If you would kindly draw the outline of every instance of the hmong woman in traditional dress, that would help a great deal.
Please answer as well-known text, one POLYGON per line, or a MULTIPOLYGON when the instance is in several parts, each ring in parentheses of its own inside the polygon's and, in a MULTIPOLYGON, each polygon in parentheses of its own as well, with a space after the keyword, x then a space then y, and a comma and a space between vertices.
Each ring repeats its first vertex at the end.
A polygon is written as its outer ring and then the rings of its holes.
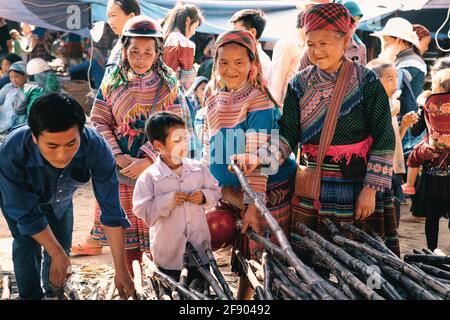
MULTIPOLYGON (((326 235, 326 230, 321 220, 328 218, 337 223, 342 222, 354 223, 369 231, 373 231, 384 238, 388 247, 399 255, 399 250, 395 215, 393 209, 393 200, 391 191, 392 165, 395 138, 391 122, 389 102, 385 90, 375 73, 354 62, 348 62, 354 64, 350 82, 346 85, 345 96, 339 112, 336 128, 330 146, 326 152, 321 171, 321 185, 319 203, 294 195, 291 205, 291 239, 294 244, 299 233, 295 225, 300 222, 326 235)), ((314 168, 325 117, 344 59, 344 52, 350 39, 349 34, 352 28, 349 13, 341 4, 327 3, 316 5, 307 10, 303 16, 309 56, 316 62, 316 66, 310 66, 295 75, 289 84, 280 123, 280 152, 286 157, 301 144, 301 163, 314 168)))
POLYGON ((122 38, 123 46, 121 64, 111 71, 104 80, 94 103, 91 120, 95 128, 102 134, 109 144, 115 157, 118 169, 121 203, 132 225, 126 231, 125 238, 127 265, 130 271, 132 261, 141 259, 142 253, 149 250, 149 240, 148 227, 132 213, 132 198, 135 182, 139 175, 156 159, 157 153, 145 136, 144 129, 146 119, 156 111, 167 110, 174 112, 186 119, 185 105, 177 86, 177 80, 173 72, 162 61, 160 54, 160 48, 162 36, 160 28, 154 20, 145 16, 137 16, 127 21, 122 38))
POLYGON ((170 12, 165 23, 166 31, 164 44, 163 57, 164 63, 175 71, 183 89, 188 90, 195 81, 196 73, 194 66, 195 51, 196 47, 194 42, 189 39, 195 34, 196 29, 202 24, 203 17, 200 11, 196 6, 179 2, 170 12))
MULTIPOLYGON (((280 117, 280 109, 268 91, 266 82, 262 75, 257 49, 257 42, 248 31, 240 30, 232 30, 219 35, 215 45, 216 54, 214 68, 214 75, 205 92, 207 112, 204 135, 205 149, 204 153, 205 161, 210 163, 210 170, 222 188, 223 200, 234 206, 235 212, 243 216, 243 231, 250 227, 262 233, 268 228, 263 221, 259 221, 257 210, 252 200, 243 194, 239 181, 235 175, 227 170, 232 156, 240 157, 251 156, 257 151, 259 146, 267 142, 280 117)), ((295 171, 295 162, 293 158, 284 163, 275 174, 269 175, 262 170, 255 171, 246 175, 250 185, 267 205, 272 214, 286 231, 289 224, 289 202, 291 197, 292 177, 295 171)), ((253 241, 246 243, 241 241, 239 249, 249 258, 255 257, 257 246, 253 241)), ((249 298, 249 287, 242 276, 238 291, 238 299, 249 298)))

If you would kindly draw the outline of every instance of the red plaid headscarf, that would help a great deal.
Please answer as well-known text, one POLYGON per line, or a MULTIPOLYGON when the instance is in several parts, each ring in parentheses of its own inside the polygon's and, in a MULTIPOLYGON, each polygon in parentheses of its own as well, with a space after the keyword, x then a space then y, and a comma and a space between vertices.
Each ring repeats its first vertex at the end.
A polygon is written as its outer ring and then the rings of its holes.
POLYGON ((422 25, 418 24, 413 24, 413 31, 418 35, 419 41, 431 35, 430 32, 427 28, 422 25))
POLYGON ((351 16, 347 8, 345 8, 342 4, 336 3, 326 3, 315 5, 308 9, 303 15, 302 20, 306 33, 310 31, 317 30, 330 30, 342 32, 345 34, 350 34, 354 27, 352 21, 351 16))
MULTIPOLYGON (((215 59, 217 59, 217 50, 223 45, 231 43, 237 43, 247 48, 251 52, 254 57, 254 66, 251 68, 249 78, 252 83, 271 99, 274 103, 278 105, 273 98, 269 91, 267 81, 263 75, 262 71, 262 67, 258 53, 256 40, 250 32, 245 30, 230 30, 219 35, 214 46, 214 51, 216 55, 215 59)), ((220 76, 216 70, 216 60, 213 67, 213 73, 211 85, 213 90, 220 89, 224 86, 224 84, 220 76)))

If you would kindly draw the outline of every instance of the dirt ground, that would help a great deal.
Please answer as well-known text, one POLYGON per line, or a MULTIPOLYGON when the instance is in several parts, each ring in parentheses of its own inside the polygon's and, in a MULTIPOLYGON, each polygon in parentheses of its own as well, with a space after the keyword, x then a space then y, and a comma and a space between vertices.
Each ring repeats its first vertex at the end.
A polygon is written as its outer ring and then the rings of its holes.
MULTIPOLYGON (((73 244, 81 242, 88 234, 93 224, 94 212, 94 197, 91 185, 87 185, 77 190, 74 199, 74 223, 73 244)), ((414 248, 425 248, 426 244, 424 230, 424 223, 415 223, 404 221, 405 218, 409 216, 409 204, 402 206, 402 213, 399 231, 400 241, 402 254, 409 253, 414 248)), ((12 270, 11 251, 12 238, 3 215, 0 215, 0 270, 12 270)), ((112 257, 110 253, 109 247, 104 247, 102 255, 91 257, 71 257, 72 264, 77 265, 88 264, 113 266, 112 257)), ((439 236, 439 248, 450 255, 450 232, 448 228, 448 220, 441 218, 439 236)))

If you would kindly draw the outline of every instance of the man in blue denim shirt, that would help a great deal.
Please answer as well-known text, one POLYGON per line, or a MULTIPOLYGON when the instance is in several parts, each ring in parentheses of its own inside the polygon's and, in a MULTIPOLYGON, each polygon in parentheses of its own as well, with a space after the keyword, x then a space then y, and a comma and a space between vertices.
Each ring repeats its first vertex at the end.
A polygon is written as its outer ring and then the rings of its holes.
POLYGON ((64 286, 70 265, 69 253, 71 248, 73 225, 73 211, 72 200, 75 190, 92 177, 94 193, 102 211, 101 220, 108 238, 115 265, 115 284, 122 297, 135 296, 133 282, 126 268, 124 242, 124 229, 131 225, 120 205, 118 181, 115 171, 115 162, 110 148, 101 136, 94 130, 85 126, 85 115, 79 103, 71 97, 64 94, 52 93, 40 97, 34 102, 29 115, 29 126, 24 126, 14 130, 0 147, 0 207, 14 239, 13 246, 13 261, 20 299, 42 299, 44 295, 41 285, 41 276, 46 296, 52 293, 52 288, 60 288, 64 286), (42 246, 45 251, 41 272, 42 246))

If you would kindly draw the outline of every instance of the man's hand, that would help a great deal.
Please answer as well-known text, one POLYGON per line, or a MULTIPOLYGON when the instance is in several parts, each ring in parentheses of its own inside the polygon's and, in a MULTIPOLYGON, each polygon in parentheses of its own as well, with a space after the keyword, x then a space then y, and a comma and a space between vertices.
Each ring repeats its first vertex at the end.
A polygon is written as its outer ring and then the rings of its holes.
POLYGON ((192 203, 200 205, 204 203, 206 199, 204 193, 200 190, 199 190, 192 192, 188 197, 187 201, 188 201, 192 203))
POLYGON ((357 200, 356 207, 355 220, 360 221, 367 219, 370 215, 372 215, 375 209, 375 202, 376 190, 372 188, 368 187, 363 187, 363 188, 359 195, 357 200))
POLYGON ((124 168, 128 167, 131 163, 132 162, 132 158, 130 155, 126 154, 117 154, 116 156, 115 154, 115 159, 116 163, 120 168, 124 168))
MULTIPOLYGON (((254 171, 260 164, 259 157, 255 154, 249 153, 245 153, 247 154, 238 154, 231 156, 231 161, 236 163, 238 167, 242 170, 244 174, 248 174, 254 171)), ((230 172, 235 173, 231 165, 228 168, 230 172)))
POLYGON ((114 282, 119 294, 121 298, 126 300, 130 297, 137 301, 136 292, 134 287, 134 283, 130 275, 126 269, 123 270, 116 270, 114 277, 114 282))
POLYGON ((148 158, 132 158, 132 160, 130 164, 119 172, 132 179, 137 179, 142 172, 149 167, 152 163, 152 161, 148 158))
POLYGON ((245 233, 248 228, 249 227, 250 227, 257 233, 261 232, 260 231, 260 221, 259 214, 258 210, 254 204, 250 204, 252 205, 248 205, 248 206, 243 219, 243 224, 242 228, 241 233, 245 233))
POLYGON ((186 201, 188 201, 189 196, 190 195, 184 192, 176 192, 174 196, 174 199, 177 206, 180 205, 186 201))
POLYGON ((64 251, 62 251, 51 257, 51 260, 49 274, 49 280, 51 284, 55 287, 59 288, 63 288, 67 279, 71 264, 70 259, 64 251))

